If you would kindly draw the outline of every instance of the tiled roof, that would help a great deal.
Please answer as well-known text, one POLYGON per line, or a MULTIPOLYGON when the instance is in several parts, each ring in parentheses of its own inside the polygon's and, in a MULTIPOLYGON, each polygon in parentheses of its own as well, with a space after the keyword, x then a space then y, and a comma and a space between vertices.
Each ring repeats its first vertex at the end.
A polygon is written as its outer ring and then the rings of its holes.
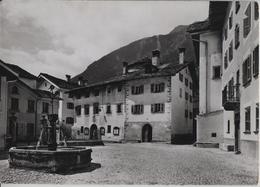
POLYGON ((19 75, 19 77, 30 79, 38 80, 37 79, 37 77, 30 73, 18 66, 17 65, 5 63, 5 65, 11 69, 13 71, 19 75))
POLYGON ((208 19, 204 21, 199 21, 192 24, 188 26, 187 31, 187 32, 194 33, 192 32, 197 32, 209 29, 209 23, 208 19))
POLYGON ((44 73, 40 73, 40 75, 44 76, 47 79, 58 86, 59 87, 65 89, 72 89, 78 87, 78 85, 74 83, 67 82, 66 80, 60 79, 48 74, 44 73))

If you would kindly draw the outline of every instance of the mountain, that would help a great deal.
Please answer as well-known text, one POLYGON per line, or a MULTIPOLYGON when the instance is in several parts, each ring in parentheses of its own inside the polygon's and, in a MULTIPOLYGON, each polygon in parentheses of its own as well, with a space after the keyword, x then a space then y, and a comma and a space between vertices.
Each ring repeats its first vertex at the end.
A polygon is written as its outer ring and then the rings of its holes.
POLYGON ((87 67, 85 71, 74 77, 72 79, 73 82, 77 82, 79 77, 82 77, 89 84, 105 80, 111 77, 116 76, 122 74, 122 62, 125 61, 130 64, 146 56, 151 57, 152 50, 157 49, 161 50, 161 63, 178 63, 178 48, 182 47, 186 48, 185 57, 185 61, 192 61, 196 63, 193 45, 192 42, 191 37, 186 31, 188 26, 180 25, 173 30, 169 33, 165 35, 160 35, 149 37, 144 38, 133 42, 110 53, 104 56, 98 60, 94 62, 87 67))

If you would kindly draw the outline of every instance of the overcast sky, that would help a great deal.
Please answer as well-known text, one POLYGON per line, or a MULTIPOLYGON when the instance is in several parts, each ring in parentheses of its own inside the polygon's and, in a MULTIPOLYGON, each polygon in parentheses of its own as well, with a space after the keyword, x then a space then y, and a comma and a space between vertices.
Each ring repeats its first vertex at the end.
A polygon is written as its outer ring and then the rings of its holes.
POLYGON ((153 1, 145 1, 141 2, 133 1, 112 1, 108 2, 100 1, 84 1, 76 0, 72 1, 60 0, 3 0, 0 3, 0 59, 8 63, 16 64, 37 76, 41 72, 48 73, 64 79, 66 74, 70 74, 74 76, 84 71, 89 64, 116 49, 141 38, 161 34, 166 34, 179 25, 184 25, 206 19, 208 15, 208 1, 161 1, 157 2, 153 1))

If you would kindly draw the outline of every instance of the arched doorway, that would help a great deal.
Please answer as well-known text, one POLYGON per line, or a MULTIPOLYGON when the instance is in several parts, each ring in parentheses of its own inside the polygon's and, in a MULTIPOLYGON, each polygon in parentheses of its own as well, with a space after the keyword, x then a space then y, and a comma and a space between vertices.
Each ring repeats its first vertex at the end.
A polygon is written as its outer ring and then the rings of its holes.
POLYGON ((151 142, 152 140, 152 126, 149 124, 145 124, 142 129, 142 142, 151 142))
POLYGON ((93 140, 97 140, 98 138, 97 126, 94 124, 93 124, 90 129, 90 139, 93 140))

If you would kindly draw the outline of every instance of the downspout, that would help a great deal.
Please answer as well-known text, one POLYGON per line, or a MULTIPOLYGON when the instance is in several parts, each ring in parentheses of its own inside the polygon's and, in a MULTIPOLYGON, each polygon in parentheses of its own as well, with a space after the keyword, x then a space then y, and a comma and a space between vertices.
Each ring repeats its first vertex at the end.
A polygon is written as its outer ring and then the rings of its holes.
POLYGON ((208 42, 206 41, 195 39, 191 39, 194 41, 205 44, 205 52, 206 68, 206 73, 205 71, 206 77, 206 104, 205 102, 206 106, 206 109, 205 114, 209 113, 208 112, 208 93, 207 95, 208 88, 207 90, 208 85, 207 87, 208 81, 208 42))

